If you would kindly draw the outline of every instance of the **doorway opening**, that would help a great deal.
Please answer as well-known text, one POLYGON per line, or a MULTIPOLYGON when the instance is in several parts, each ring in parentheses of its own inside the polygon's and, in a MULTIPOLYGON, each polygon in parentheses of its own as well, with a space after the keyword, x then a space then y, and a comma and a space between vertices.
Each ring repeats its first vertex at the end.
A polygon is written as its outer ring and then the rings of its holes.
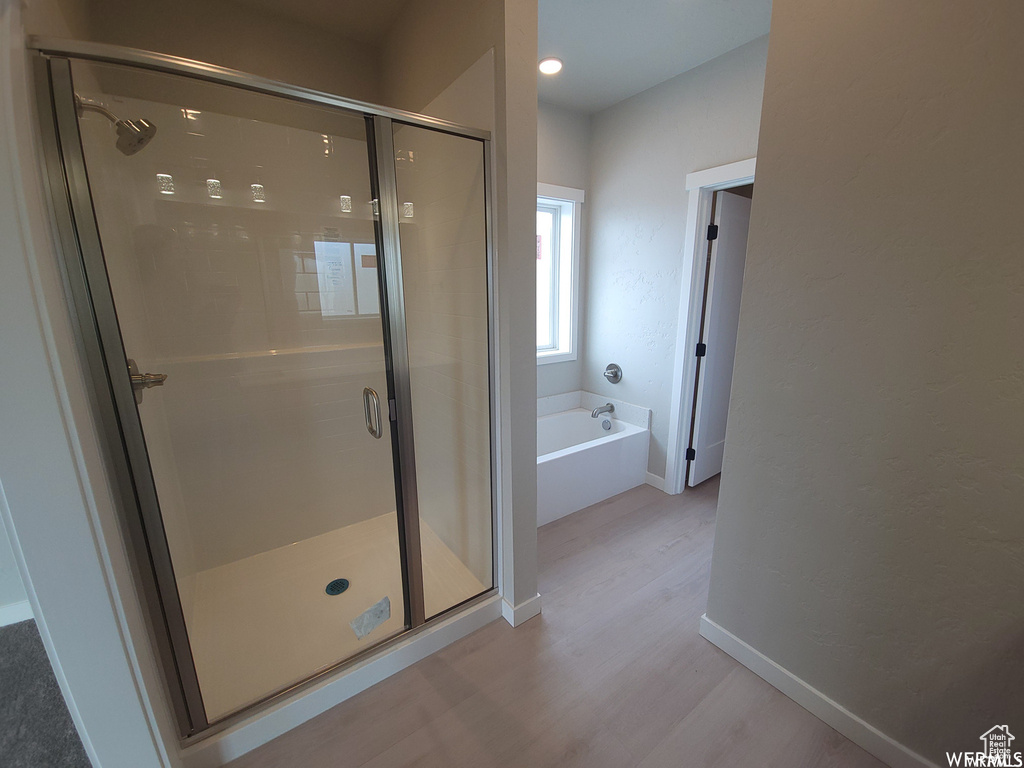
POLYGON ((685 481, 688 487, 696 486, 721 472, 736 343, 753 184, 713 192, 711 223, 708 227, 704 286, 697 345, 695 351, 696 360, 685 481))
POLYGON ((735 348, 750 209, 754 186, 755 158, 686 175, 689 198, 683 272, 687 278, 681 290, 666 475, 666 492, 679 493, 720 473, 735 348))

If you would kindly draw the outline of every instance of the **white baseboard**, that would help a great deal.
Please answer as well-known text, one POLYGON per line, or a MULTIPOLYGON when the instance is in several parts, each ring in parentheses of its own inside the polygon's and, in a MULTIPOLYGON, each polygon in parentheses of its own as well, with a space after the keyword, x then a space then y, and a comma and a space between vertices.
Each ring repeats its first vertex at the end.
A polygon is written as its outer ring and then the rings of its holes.
POLYGON ((909 749, 866 722, 711 620, 705 614, 700 621, 700 635, 709 641, 808 711, 892 768, 938 768, 936 764, 909 749))
POLYGON ((502 615, 509 624, 514 627, 518 627, 528 620, 541 613, 541 595, 538 593, 533 597, 523 602, 516 606, 513 606, 502 599, 502 615))
POLYGON ((664 492, 666 491, 666 482, 665 478, 648 472, 646 474, 646 484, 656 488, 657 489, 664 492))
POLYGON ((387 649, 378 655, 353 666, 293 697, 254 715, 224 731, 181 750, 181 761, 184 768, 217 768, 266 743, 435 652, 497 619, 502 615, 503 600, 495 594, 387 649))
POLYGON ((28 600, 0 606, 0 626, 5 626, 35 618, 28 600))

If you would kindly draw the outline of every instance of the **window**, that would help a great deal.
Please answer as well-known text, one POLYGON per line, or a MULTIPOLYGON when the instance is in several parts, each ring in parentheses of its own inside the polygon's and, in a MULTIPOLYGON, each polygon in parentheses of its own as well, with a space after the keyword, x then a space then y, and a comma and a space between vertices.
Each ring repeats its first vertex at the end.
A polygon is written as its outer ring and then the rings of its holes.
POLYGON ((537 354, 538 364, 577 360, 577 340, 578 269, 580 234, 580 209, 585 196, 583 190, 538 183, 536 256, 537 262, 537 354))

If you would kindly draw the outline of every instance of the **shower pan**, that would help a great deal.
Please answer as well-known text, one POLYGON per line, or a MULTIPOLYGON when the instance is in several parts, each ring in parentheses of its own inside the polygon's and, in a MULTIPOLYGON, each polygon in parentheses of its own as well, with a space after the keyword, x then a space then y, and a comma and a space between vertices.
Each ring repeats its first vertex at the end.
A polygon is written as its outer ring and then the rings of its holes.
POLYGON ((46 170, 71 307, 140 598, 147 609, 183 737, 196 736, 405 635, 495 588, 494 470, 487 133, 434 119, 367 105, 182 59, 92 44, 36 40, 36 69, 46 170))

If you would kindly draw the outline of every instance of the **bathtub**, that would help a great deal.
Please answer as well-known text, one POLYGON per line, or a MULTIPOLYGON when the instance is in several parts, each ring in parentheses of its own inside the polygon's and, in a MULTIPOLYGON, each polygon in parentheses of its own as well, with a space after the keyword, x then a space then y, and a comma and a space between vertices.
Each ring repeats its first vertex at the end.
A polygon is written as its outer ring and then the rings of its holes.
POLYGON ((593 419, 589 410, 577 408, 538 418, 538 525, 543 525, 644 483, 646 479, 650 431, 611 417, 611 430, 603 430, 601 423, 609 418, 607 413, 593 419))

